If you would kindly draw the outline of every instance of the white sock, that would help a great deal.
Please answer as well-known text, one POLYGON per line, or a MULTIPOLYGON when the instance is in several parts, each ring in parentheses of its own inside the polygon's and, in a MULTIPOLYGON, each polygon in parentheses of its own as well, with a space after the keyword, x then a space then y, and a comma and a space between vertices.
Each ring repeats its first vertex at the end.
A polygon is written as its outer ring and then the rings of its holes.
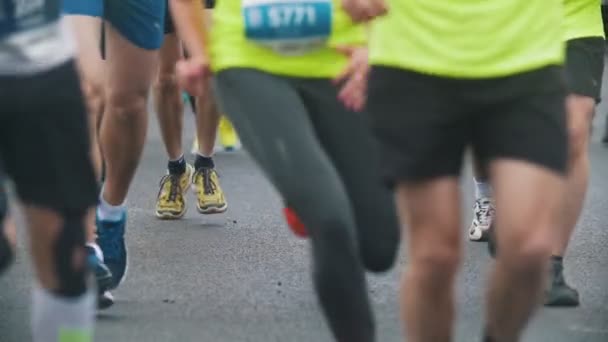
POLYGON ((212 155, 206 155, 200 152, 200 151, 196 153, 198 154, 196 155, 206 158, 211 158, 213 157, 213 153, 210 154, 212 155))
POLYGON ((37 285, 33 288, 32 299, 33 303, 32 312, 32 333, 34 342, 49 342, 66 341, 89 342, 93 341, 93 332, 95 313, 95 297, 91 290, 79 297, 73 298, 58 296, 37 285))
POLYGON ((492 189, 490 185, 487 181, 480 181, 476 178, 474 178, 475 186, 475 195, 476 199, 485 198, 492 198, 492 189))
POLYGON ((103 197, 103 189, 99 198, 99 203, 97 207, 97 215, 100 220, 104 221, 117 222, 121 220, 126 210, 125 204, 123 204, 116 206, 109 204, 103 197))

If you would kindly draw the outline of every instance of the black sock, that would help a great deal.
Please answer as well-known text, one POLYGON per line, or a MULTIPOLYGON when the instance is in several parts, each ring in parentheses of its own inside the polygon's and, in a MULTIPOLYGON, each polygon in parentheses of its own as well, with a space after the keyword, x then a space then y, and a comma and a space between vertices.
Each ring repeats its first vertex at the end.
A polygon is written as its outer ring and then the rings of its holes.
POLYGON ((195 162, 195 169, 206 168, 213 168, 215 167, 214 162, 212 157, 206 157, 199 154, 197 154, 195 162))
POLYGON ((190 104, 192 108, 192 111, 196 117, 197 110, 197 106, 195 97, 191 96, 193 95, 188 95, 188 97, 190 104))
POLYGON ((563 263, 563 256, 553 255, 551 257, 551 261, 554 262, 559 263, 563 263))
POLYGON ((178 159, 173 161, 170 160, 168 163, 168 169, 170 174, 173 175, 182 175, 186 170, 186 162, 183 155, 178 159))
POLYGON ((486 329, 483 334, 483 338, 482 342, 495 342, 495 339, 489 335, 489 334, 486 329))

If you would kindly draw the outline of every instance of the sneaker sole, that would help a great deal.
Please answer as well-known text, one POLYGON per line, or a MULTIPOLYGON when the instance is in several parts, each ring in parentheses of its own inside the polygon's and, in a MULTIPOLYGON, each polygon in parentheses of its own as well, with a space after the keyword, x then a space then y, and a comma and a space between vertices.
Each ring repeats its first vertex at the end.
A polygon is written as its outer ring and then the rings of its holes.
POLYGON ((223 206, 211 206, 203 208, 197 205, 197 208, 198 212, 204 215, 219 214, 224 213, 228 210, 227 209, 228 206, 226 202, 223 206))
POLYGON ((576 300, 569 298, 563 297, 559 297, 557 298, 549 301, 545 301, 544 306, 549 307, 578 307, 580 304, 578 300, 576 300))
POLYGON ((489 239, 489 235, 488 230, 479 229, 481 230, 481 235, 479 236, 475 234, 474 234, 477 230, 471 226, 469 229, 469 240, 475 242, 487 242, 489 239))
POLYGON ((183 218, 187 211, 187 207, 183 212, 178 214, 170 212, 163 212, 155 211, 155 215, 158 219, 165 220, 175 220, 183 218))
POLYGON ((97 302, 97 307, 99 310, 103 310, 108 308, 114 305, 115 302, 113 297, 108 291, 101 293, 98 295, 97 302))

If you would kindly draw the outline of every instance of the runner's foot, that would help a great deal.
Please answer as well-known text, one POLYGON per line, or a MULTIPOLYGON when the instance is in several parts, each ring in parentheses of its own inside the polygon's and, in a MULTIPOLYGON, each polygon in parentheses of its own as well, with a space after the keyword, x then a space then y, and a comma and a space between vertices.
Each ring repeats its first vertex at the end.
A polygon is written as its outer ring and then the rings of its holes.
POLYGON ((477 198, 474 208, 474 213, 473 220, 469 229, 469 239, 472 241, 488 241, 488 234, 494 218, 495 212, 495 207, 492 199, 487 197, 483 197, 478 199, 477 198))
POLYGON ((191 185, 194 169, 190 164, 186 164, 185 171, 181 174, 172 174, 170 173, 162 177, 160 184, 160 189, 157 197, 156 208, 155 212, 157 217, 161 219, 179 219, 185 215, 187 208, 184 194, 191 185))
POLYGON ((566 283, 566 281, 563 272, 564 267, 563 264, 563 259, 560 257, 552 257, 550 268, 550 277, 548 287, 545 293, 545 306, 570 307, 574 307, 579 305, 580 300, 578 291, 566 283))
POLYGON ((222 213, 227 210, 227 203, 222 189, 219 182, 218 174, 214 168, 200 167, 195 170, 193 184, 194 182, 194 188, 197 198, 197 208, 200 213, 205 214, 211 214, 222 213))
POLYGON ((114 289, 123 281, 126 274, 127 264, 127 251, 124 237, 127 220, 126 212, 124 212, 120 220, 116 221, 104 221, 98 218, 97 219, 97 242, 103 253, 105 263, 112 274, 112 281, 109 289, 114 289))

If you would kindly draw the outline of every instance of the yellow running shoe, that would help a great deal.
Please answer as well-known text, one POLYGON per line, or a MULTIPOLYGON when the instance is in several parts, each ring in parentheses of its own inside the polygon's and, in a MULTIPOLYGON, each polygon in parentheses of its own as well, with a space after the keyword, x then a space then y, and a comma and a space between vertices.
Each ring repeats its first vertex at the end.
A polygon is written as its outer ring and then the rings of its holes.
POLYGON ((230 121, 223 115, 220 120, 219 129, 220 142, 226 151, 232 151, 236 149, 238 141, 238 137, 230 121))
POLYGON ((193 184, 197 199, 197 209, 202 214, 211 214, 222 213, 227 210, 227 203, 222 189, 219 182, 219 178, 217 172, 212 168, 200 168, 195 171, 193 179, 193 184))
POLYGON ((161 179, 159 192, 157 197, 156 208, 156 216, 161 219, 178 219, 184 216, 187 209, 184 196, 191 184, 194 168, 190 164, 186 164, 186 171, 180 176, 167 174, 161 179))

